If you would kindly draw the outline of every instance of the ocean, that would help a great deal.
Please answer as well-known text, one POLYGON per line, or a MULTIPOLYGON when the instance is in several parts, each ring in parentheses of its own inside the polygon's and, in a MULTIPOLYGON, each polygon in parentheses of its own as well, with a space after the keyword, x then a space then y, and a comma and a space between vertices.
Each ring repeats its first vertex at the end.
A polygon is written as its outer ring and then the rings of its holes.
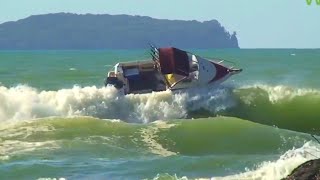
POLYGON ((259 49, 255 50, 236 49, 232 50, 189 50, 206 58, 219 58, 231 61, 244 70, 217 87, 209 86, 174 92, 167 91, 136 95, 123 95, 112 87, 104 87, 104 80, 107 72, 118 61, 136 61, 150 59, 149 52, 145 50, 52 51, 0 51, 0 179, 7 180, 33 180, 123 179, 170 179, 257 180, 276 180, 285 177, 295 168, 302 163, 312 159, 320 158, 320 145, 311 135, 320 138, 320 49, 259 49))

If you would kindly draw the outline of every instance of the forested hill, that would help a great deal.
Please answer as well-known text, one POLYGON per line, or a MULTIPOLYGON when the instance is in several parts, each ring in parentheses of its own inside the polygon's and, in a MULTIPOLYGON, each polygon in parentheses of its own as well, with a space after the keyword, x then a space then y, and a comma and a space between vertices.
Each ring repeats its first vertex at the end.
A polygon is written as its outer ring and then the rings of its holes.
POLYGON ((4 50, 7 49, 31 50, 40 49, 135 49, 148 47, 149 42, 159 46, 175 46, 181 48, 239 48, 236 33, 230 33, 216 20, 202 22, 196 21, 168 20, 158 19, 142 16, 116 15, 93 15, 91 14, 81 15, 66 13, 59 13, 55 14, 36 15, 16 21, 0 24, 0 49, 4 50))

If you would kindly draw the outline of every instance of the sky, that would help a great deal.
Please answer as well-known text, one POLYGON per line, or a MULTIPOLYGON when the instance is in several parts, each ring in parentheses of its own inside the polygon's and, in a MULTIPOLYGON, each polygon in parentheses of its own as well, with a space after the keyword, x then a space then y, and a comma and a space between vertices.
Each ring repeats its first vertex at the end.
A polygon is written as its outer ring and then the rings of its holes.
POLYGON ((156 0, 60 0, 0 0, 0 23, 8 21, 14 21, 25 18, 31 15, 64 12, 83 14, 89 13, 94 14, 123 14, 148 16, 156 18, 165 19, 194 20, 203 21, 216 19, 230 32, 236 31, 238 36, 239 44, 241 48, 320 48, 320 5, 317 5, 315 1, 311 5, 307 5, 306 0, 156 0))

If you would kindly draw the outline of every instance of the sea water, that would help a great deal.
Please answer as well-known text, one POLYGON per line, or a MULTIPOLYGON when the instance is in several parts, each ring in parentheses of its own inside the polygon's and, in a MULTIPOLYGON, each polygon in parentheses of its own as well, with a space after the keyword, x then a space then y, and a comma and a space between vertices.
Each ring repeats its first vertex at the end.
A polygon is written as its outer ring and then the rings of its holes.
POLYGON ((280 179, 286 176, 301 163, 320 157, 320 146, 310 134, 320 135, 320 50, 312 49, 289 49, 247 50, 240 50, 189 50, 199 55, 210 59, 219 58, 234 62, 226 62, 228 65, 243 68, 243 72, 234 76, 218 87, 209 86, 174 92, 168 91, 145 94, 135 94, 123 95, 112 87, 104 87, 104 77, 116 62, 145 60, 150 58, 148 50, 108 50, 86 51, 0 51, 0 179, 222 179, 280 179))

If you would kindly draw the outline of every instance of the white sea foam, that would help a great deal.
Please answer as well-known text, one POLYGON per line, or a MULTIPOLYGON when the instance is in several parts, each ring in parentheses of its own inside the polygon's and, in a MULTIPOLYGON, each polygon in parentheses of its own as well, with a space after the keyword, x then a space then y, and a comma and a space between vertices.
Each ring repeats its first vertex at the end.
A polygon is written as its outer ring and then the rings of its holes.
MULTIPOLYGON (((62 117, 77 116, 89 116, 107 119, 119 119, 130 122, 146 123, 158 120, 163 120, 185 118, 190 111, 202 109, 215 113, 222 110, 235 106, 237 103, 234 92, 234 88, 230 88, 221 86, 217 88, 208 87, 204 88, 196 88, 183 91, 177 91, 173 92, 169 91, 159 92, 155 92, 147 94, 130 94, 125 96, 112 87, 105 87, 99 88, 94 86, 86 87, 74 87, 70 89, 61 89, 57 91, 40 91, 34 88, 28 86, 20 85, 20 86, 8 88, 0 85, 0 121, 13 120, 23 120, 56 116, 62 117)), ((291 98, 312 93, 316 95, 320 95, 320 91, 309 89, 295 89, 283 86, 254 85, 252 86, 241 87, 240 89, 259 88, 267 92, 271 102, 276 102, 285 98, 291 98)), ((246 96, 248 101, 250 96, 246 96)))
POLYGON ((157 133, 159 132, 159 129, 168 129, 176 125, 172 124, 167 124, 166 122, 162 121, 157 121, 153 123, 154 125, 155 126, 150 126, 144 129, 141 129, 141 136, 142 140, 147 146, 152 153, 165 157, 175 155, 178 153, 174 152, 173 152, 166 149, 160 144, 156 141, 157 136, 158 137, 157 133))
POLYGON ((248 172, 232 176, 220 178, 212 178, 218 180, 218 179, 225 180, 244 179, 251 180, 264 180, 275 179, 273 180, 281 179, 287 176, 297 167, 303 163, 309 160, 315 159, 320 157, 320 145, 313 142, 307 142, 303 147, 295 149, 290 150, 281 156, 278 160, 274 161, 264 162, 258 166, 256 170, 248 170, 248 172))
POLYGON ((147 122, 151 120, 186 117, 186 111, 184 105, 185 98, 180 95, 173 95, 170 91, 139 95, 131 95, 123 96, 114 87, 108 87, 98 88, 94 86, 81 88, 82 87, 74 87, 71 89, 63 89, 56 91, 38 91, 37 89, 26 86, 20 86, 8 88, 2 86, 0 89, 0 120, 15 120, 40 118, 54 116, 64 116, 62 117, 78 115, 91 116, 110 119, 118 119, 142 122, 147 122))
POLYGON ((21 154, 34 151, 37 150, 48 150, 55 149, 59 148, 57 141, 51 141, 35 142, 31 142, 15 140, 7 140, 1 141, 0 139, 0 160, 6 160, 15 155, 21 154))
POLYGON ((62 178, 64 177, 60 178, 38 178, 38 180, 66 180, 66 178, 62 178))
POLYGON ((0 123, 0 137, 3 137, 3 139, 0 138, 0 160, 6 160, 15 155, 21 154, 38 150, 51 149, 55 149, 59 148, 58 142, 56 141, 51 140, 45 141, 39 141, 41 142, 33 141, 29 142, 27 139, 28 137, 33 135, 33 134, 45 132, 54 131, 54 127, 48 126, 48 125, 26 126, 15 126, 15 123, 2 123, 4 122, 0 123), (19 140, 15 139, 19 138, 19 140))
POLYGON ((202 108, 212 111, 216 111, 232 105, 232 100, 227 89, 224 88, 213 90, 209 88, 192 90, 181 92, 174 92, 168 91, 145 94, 130 94, 125 96, 112 87, 106 87, 98 88, 94 86, 88 87, 74 87, 70 89, 63 89, 56 91, 40 91, 34 88, 28 86, 20 85, 20 86, 9 88, 0 86, 0 121, 11 120, 21 120, 40 118, 55 116, 60 116, 65 117, 78 115, 83 116, 90 116, 108 119, 119 119, 132 122, 141 122, 145 123, 157 120, 165 120, 169 119, 186 118, 188 110, 195 110, 202 108))
MULTIPOLYGON (((273 86, 262 84, 256 84, 254 85, 244 86, 238 89, 251 89, 249 88, 261 89, 267 92, 270 102, 275 103, 285 99, 287 99, 289 100, 295 97, 308 95, 309 94, 318 95, 320 98, 320 91, 315 89, 311 89, 303 88, 302 89, 298 88, 294 88, 286 86, 281 85, 273 86)), ((246 96, 246 98, 250 97, 251 96, 246 96)), ((249 99, 246 100, 250 101, 249 99)), ((254 93, 256 92, 251 92, 254 93)))
MULTIPOLYGON (((234 175, 222 177, 202 178, 191 178, 198 180, 272 180, 279 180, 287 176, 296 168, 303 163, 313 159, 320 158, 320 145, 313 142, 306 142, 303 147, 290 150, 283 154, 278 160, 272 161, 264 162, 257 166, 257 168, 251 170, 247 170, 247 172, 242 173, 234 175)), ((165 175, 157 175, 153 180, 162 179, 169 179, 186 180, 190 179, 187 176, 179 177, 175 175, 163 174, 165 175)))
POLYGON ((190 89, 184 92, 187 94, 187 107, 188 111, 192 111, 202 109, 204 109, 211 112, 216 112, 227 109, 228 108, 236 105, 236 102, 232 94, 233 94, 233 88, 231 87, 226 87, 222 86, 216 87, 209 87, 211 86, 203 88, 198 88, 190 89))

